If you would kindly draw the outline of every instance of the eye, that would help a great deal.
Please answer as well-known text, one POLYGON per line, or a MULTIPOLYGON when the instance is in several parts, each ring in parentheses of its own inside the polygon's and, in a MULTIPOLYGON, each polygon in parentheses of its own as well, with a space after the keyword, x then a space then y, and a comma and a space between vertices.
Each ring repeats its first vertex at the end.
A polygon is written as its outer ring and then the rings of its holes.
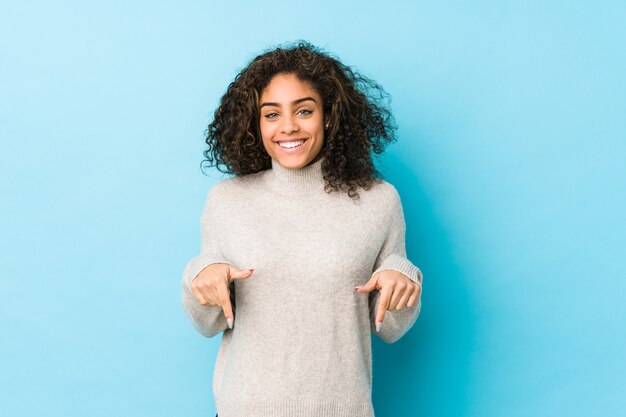
POLYGON ((277 113, 273 112, 271 113, 269 113, 264 116, 264 117, 269 119, 274 118, 269 116, 274 115, 278 114, 277 113))
POLYGON ((313 113, 313 111, 307 109, 303 109, 300 111, 306 112, 305 114, 307 115, 313 113))

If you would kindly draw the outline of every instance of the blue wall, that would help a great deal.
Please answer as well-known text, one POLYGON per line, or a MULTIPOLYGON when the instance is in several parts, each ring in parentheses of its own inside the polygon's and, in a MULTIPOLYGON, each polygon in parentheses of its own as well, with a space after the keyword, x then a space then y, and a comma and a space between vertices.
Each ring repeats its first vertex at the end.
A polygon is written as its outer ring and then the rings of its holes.
POLYGON ((254 54, 275 43, 302 38, 320 45, 382 84, 391 95, 400 137, 379 165, 401 192, 407 220, 408 255, 424 272, 423 312, 412 330, 393 346, 374 340, 374 402, 378 416, 616 416, 626 405, 625 265, 626 57, 626 6, 620 1, 436 2, 393 2, 365 7, 362 2, 158 2, 57 3, 8 1, 0 14, 0 138, 3 146, 0 155, 0 328, 0 414, 4 416, 212 416, 211 377, 219 339, 206 339, 195 333, 180 307, 180 278, 184 265, 198 250, 200 213, 206 192, 221 174, 201 175, 203 133, 219 98, 236 73, 254 54))

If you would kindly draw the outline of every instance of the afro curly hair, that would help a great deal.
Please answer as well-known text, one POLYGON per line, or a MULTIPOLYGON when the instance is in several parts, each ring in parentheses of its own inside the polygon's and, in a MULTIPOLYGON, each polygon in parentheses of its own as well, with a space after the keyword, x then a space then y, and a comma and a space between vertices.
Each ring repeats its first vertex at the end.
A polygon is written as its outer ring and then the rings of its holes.
POLYGON ((324 114, 329 116, 330 126, 324 133, 324 143, 321 151, 323 159, 322 166, 326 192, 345 190, 351 198, 359 198, 357 187, 370 188, 373 182, 382 179, 382 175, 373 165, 372 154, 383 154, 386 145, 396 140, 395 132, 398 128, 388 105, 390 101, 389 96, 379 84, 356 71, 328 53, 306 41, 300 40, 294 43, 267 49, 250 61, 229 85, 214 113, 214 118, 205 132, 208 149, 203 151, 204 159, 200 166, 216 167, 220 172, 240 176, 257 173, 271 168, 271 158, 264 147, 260 131, 260 96, 275 75, 282 74, 292 74, 311 85, 322 97, 324 114))

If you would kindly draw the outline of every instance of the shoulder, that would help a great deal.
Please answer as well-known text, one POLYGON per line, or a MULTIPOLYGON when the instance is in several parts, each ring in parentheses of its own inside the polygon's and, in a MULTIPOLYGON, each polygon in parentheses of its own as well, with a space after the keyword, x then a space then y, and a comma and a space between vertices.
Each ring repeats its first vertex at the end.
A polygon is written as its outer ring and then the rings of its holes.
POLYGON ((373 200, 385 208, 392 211, 401 208, 401 197, 397 188, 391 183, 382 179, 374 181, 371 187, 366 193, 369 199, 373 200))
POLYGON ((218 199, 227 195, 230 189, 232 189, 234 180, 237 179, 234 177, 230 177, 228 178, 224 178, 218 181, 212 185, 208 191, 207 198, 218 199))
POLYGON ((232 200, 238 196, 244 196, 252 190, 259 190, 258 186, 266 173, 266 171, 262 171, 260 172, 243 176, 234 176, 221 179, 212 186, 208 191, 207 196, 207 200, 213 202, 224 202, 232 200))

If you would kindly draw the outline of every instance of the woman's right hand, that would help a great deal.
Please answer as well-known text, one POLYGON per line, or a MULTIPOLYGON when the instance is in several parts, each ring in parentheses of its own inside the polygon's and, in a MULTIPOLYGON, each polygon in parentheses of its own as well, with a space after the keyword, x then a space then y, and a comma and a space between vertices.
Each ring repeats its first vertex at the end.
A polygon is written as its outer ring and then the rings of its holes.
POLYGON ((230 299, 230 293, 229 284, 234 280, 241 280, 249 278, 255 269, 244 270, 240 270, 229 264, 223 263, 216 263, 208 266, 201 271, 191 282, 191 290, 198 302, 203 305, 217 305, 221 306, 224 312, 229 328, 232 329, 234 320, 234 316, 230 299))

